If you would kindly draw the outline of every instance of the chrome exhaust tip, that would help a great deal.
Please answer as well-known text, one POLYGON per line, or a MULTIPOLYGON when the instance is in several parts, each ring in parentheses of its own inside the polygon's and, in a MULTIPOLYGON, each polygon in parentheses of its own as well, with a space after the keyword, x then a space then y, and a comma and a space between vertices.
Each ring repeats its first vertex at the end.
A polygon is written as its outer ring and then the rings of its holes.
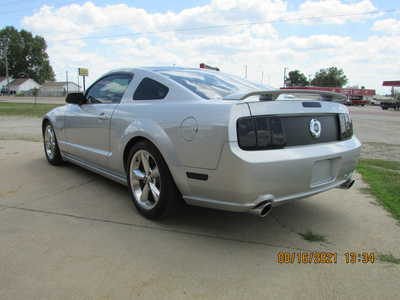
POLYGON ((350 189, 353 185, 355 182, 355 180, 351 179, 348 180, 341 185, 340 184, 339 188, 344 189, 350 189))
POLYGON ((266 202, 259 204, 254 208, 250 210, 250 213, 256 215, 260 217, 264 217, 268 215, 271 211, 272 210, 272 206, 271 202, 266 202))

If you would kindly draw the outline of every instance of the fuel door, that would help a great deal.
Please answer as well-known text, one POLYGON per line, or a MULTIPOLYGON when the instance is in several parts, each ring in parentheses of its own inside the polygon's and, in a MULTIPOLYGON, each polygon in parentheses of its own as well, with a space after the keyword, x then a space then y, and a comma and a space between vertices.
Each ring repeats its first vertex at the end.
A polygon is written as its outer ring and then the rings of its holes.
POLYGON ((181 122, 180 129, 181 135, 185 141, 189 141, 189 142, 194 140, 198 132, 198 125, 197 120, 193 117, 188 117, 181 122))

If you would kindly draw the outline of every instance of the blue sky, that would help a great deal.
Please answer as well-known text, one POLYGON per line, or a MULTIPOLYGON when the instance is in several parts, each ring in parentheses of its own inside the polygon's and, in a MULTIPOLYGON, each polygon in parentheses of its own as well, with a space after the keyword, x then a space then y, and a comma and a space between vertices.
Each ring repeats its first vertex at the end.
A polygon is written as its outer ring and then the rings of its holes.
POLYGON ((280 86, 283 68, 298 69, 307 74, 313 74, 322 68, 334 65, 344 69, 351 85, 364 85, 384 93, 388 90, 381 87, 382 80, 400 79, 400 70, 398 60, 400 52, 400 11, 388 13, 384 10, 398 9, 398 0, 294 0, 290 1, 276 0, 233 0, 143 1, 102 0, 98 1, 38 0, 25 1, 1 0, 2 8, 1 28, 8 25, 29 30, 44 37, 48 43, 48 52, 58 80, 62 80, 66 71, 74 73, 79 66, 90 68, 90 82, 111 68, 142 65, 181 65, 196 66, 201 62, 217 65, 225 71, 239 75, 244 75, 244 65, 248 66, 249 79, 260 81, 262 73, 264 82, 276 86, 280 86), (234 25, 229 27, 172 32, 177 29, 198 28, 227 24, 234 25), (325 18, 312 19, 317 16, 325 18))

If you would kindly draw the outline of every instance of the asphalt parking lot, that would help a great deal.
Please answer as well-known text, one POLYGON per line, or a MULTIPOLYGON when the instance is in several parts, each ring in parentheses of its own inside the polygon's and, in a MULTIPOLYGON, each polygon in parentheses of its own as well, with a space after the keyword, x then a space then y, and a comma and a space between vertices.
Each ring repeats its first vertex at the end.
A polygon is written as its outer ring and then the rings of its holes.
POLYGON ((365 107, 349 107, 350 112, 352 117, 355 131, 356 134, 363 143, 362 156, 368 158, 374 158, 400 161, 400 112, 392 110, 383 110, 378 106, 367 106, 365 107))
MULTIPOLYGON (((360 179, 351 190, 334 190, 276 208, 266 218, 260 219, 250 215, 236 214, 191 207, 183 209, 179 217, 161 222, 151 222, 139 216, 133 207, 126 188, 80 168, 70 165, 59 167, 50 166, 45 160, 40 141, 40 120, 20 117, 0 117, 0 299, 125 299, 139 297, 150 299, 263 299, 268 298, 299 299, 396 299, 400 291, 398 282, 400 266, 377 261, 373 264, 345 264, 345 252, 391 253, 400 257, 400 227, 385 210, 376 204, 374 198, 362 191, 365 185, 360 179), (279 252, 299 253, 306 251, 337 252, 337 264, 279 264, 276 259, 279 252), (326 237, 326 241, 314 243, 305 240, 298 234, 311 230, 326 237)), ((351 108, 356 132, 370 150, 362 152, 365 157, 374 157, 399 155, 400 139, 398 133, 400 126, 400 112, 381 112, 377 107, 351 108)))

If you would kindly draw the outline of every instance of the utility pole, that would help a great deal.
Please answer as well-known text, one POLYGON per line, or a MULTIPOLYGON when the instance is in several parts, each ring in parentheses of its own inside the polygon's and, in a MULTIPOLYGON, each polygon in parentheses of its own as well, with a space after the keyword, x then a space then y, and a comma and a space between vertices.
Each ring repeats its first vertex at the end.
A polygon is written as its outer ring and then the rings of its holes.
POLYGON ((68 90, 69 88, 68 77, 68 71, 66 71, 66 92, 67 96, 69 92, 68 90))
POLYGON ((8 38, 0 38, 0 56, 4 56, 5 60, 6 76, 7 84, 7 88, 9 84, 8 64, 8 42, 9 42, 8 38))
POLYGON ((80 92, 80 88, 79 83, 80 83, 79 80, 79 68, 78 70, 77 80, 78 82, 78 92, 80 92))
POLYGON ((245 77, 247 80, 247 65, 245 65, 245 77))
POLYGON ((286 70, 289 68, 285 67, 284 68, 284 72, 283 83, 283 87, 286 87, 286 70))
POLYGON ((264 73, 262 70, 261 75, 261 83, 263 83, 264 73))

